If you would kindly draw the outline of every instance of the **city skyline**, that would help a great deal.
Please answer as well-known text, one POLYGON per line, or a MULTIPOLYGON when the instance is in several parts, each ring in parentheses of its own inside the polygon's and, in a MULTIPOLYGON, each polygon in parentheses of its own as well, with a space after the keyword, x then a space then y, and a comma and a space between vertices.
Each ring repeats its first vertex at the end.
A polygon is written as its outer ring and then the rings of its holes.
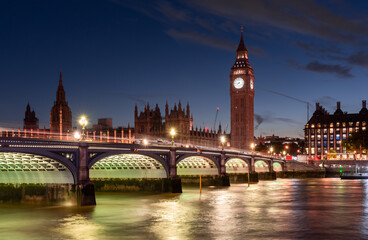
POLYGON ((146 102, 152 106, 158 103, 162 109, 167 100, 171 107, 180 100, 184 105, 189 101, 194 118, 194 126, 212 128, 217 107, 221 108, 218 120, 225 127, 230 121, 229 75, 235 56, 235 50, 240 37, 240 26, 245 25, 244 37, 249 53, 249 60, 255 72, 255 135, 273 135, 303 137, 303 129, 306 122, 306 105, 271 92, 281 93, 311 103, 310 117, 314 110, 314 103, 319 102, 330 112, 335 111, 336 101, 341 101, 343 112, 359 112, 362 100, 366 99, 365 90, 367 73, 366 50, 367 32, 363 27, 366 21, 364 11, 367 4, 360 0, 346 10, 347 2, 326 1, 318 4, 313 1, 295 4, 290 1, 277 2, 263 0, 259 1, 248 1, 246 9, 241 0, 222 6, 220 1, 199 3, 175 1, 142 2, 126 1, 57 1, 16 4, 9 1, 4 3, 4 11, 0 16, 3 35, 0 41, 3 47, 0 59, 3 69, 0 73, 4 89, 2 98, 0 125, 22 125, 26 106, 28 102, 35 111, 41 127, 49 127, 49 115, 58 85, 59 70, 62 69, 66 98, 73 112, 74 127, 80 115, 87 115, 91 123, 96 123, 98 118, 113 117, 114 126, 133 126, 135 103, 141 110, 146 102), (293 13, 282 18, 281 13, 286 11, 293 13))

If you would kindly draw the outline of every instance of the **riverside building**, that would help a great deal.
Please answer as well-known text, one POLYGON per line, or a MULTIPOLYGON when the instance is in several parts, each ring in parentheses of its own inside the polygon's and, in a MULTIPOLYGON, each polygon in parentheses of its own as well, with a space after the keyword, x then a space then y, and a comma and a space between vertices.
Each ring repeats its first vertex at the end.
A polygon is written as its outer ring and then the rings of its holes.
POLYGON ((342 145, 343 141, 352 136, 354 132, 367 130, 368 116, 368 111, 366 107, 366 100, 362 100, 362 107, 359 113, 352 113, 350 114, 342 111, 340 102, 337 102, 337 110, 332 114, 328 113, 319 103, 316 103, 316 110, 311 118, 305 126, 305 151, 309 158, 317 160, 323 158, 323 156, 331 152, 344 153, 345 151, 342 145))

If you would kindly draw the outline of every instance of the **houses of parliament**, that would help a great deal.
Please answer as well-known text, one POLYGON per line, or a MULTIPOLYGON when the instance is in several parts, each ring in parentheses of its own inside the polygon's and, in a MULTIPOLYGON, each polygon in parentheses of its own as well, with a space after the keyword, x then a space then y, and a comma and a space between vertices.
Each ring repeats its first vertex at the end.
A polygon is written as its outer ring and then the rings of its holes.
MULTIPOLYGON (((120 138, 140 139, 144 138, 161 139, 170 139, 169 131, 173 128, 176 132, 175 141, 179 143, 215 147, 221 146, 220 137, 224 135, 227 141, 226 145, 238 149, 249 149, 254 140, 254 73, 248 59, 248 52, 244 42, 242 28, 240 41, 236 51, 236 55, 235 62, 231 68, 230 73, 230 94, 231 104, 230 108, 231 118, 231 133, 227 134, 222 130, 221 123, 216 130, 214 129, 193 128, 193 116, 190 111, 189 102, 184 107, 180 101, 170 109, 167 102, 165 106, 164 116, 162 116, 160 107, 156 104, 152 109, 148 102, 140 112, 136 104, 134 111, 134 128, 128 127, 113 128, 112 123, 112 119, 99 119, 97 124, 86 131, 89 136, 102 136, 120 138)), ((59 84, 56 93, 56 98, 50 112, 50 128, 46 130, 54 134, 60 134, 60 135, 73 132, 72 119, 72 112, 66 100, 65 91, 63 85, 62 73, 60 71, 59 84)), ((24 129, 39 129, 38 120, 35 113, 28 104, 26 108, 24 123, 24 129)))

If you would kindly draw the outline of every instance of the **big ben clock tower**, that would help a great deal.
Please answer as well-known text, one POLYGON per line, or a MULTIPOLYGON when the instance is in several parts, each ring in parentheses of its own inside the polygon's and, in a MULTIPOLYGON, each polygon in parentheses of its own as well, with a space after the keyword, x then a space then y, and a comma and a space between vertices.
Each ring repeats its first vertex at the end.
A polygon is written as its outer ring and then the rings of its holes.
POLYGON ((248 61, 248 52, 244 43, 243 36, 243 28, 241 28, 241 38, 236 53, 236 59, 234 64, 231 69, 230 80, 231 113, 231 147, 242 149, 250 149, 251 144, 254 142, 254 75, 253 70, 248 61))

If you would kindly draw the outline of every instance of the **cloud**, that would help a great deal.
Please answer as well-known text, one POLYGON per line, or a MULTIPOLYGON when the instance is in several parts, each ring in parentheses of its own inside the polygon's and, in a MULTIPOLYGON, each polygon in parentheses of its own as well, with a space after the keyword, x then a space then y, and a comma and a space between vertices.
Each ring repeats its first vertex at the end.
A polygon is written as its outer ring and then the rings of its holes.
POLYGON ((263 123, 272 123, 279 122, 293 124, 299 124, 301 123, 291 118, 279 117, 274 117, 273 114, 269 113, 261 115, 259 114, 254 114, 254 118, 256 123, 255 126, 255 130, 258 130, 259 126, 263 123))
POLYGON ((337 14, 313 0, 298 1, 292 0, 281 0, 277 1, 267 0, 234 0, 230 1, 216 0, 193 0, 185 2, 194 9, 214 15, 239 24, 245 23, 252 24, 259 24, 259 23, 302 34, 314 36, 326 39, 337 40, 346 43, 360 41, 360 36, 368 33, 366 28, 364 22, 350 19, 342 15, 337 14))
POLYGON ((365 67, 368 67, 368 52, 362 51, 356 52, 358 53, 353 54, 347 58, 347 62, 349 62, 351 64, 357 65, 365 67))
POLYGON ((324 46, 319 43, 320 44, 313 43, 315 42, 310 42, 308 43, 297 40, 295 43, 299 48, 312 52, 319 53, 330 53, 339 54, 343 54, 343 53, 340 47, 334 46, 328 45, 330 46, 324 46))
POLYGON ((350 78, 354 76, 350 73, 351 69, 350 67, 343 66, 336 64, 337 65, 325 64, 319 63, 318 61, 314 61, 309 63, 303 68, 306 70, 314 72, 323 73, 332 73, 342 78, 350 78))
POLYGON ((208 46, 232 51, 236 48, 235 44, 229 41, 205 34, 196 32, 188 32, 190 31, 182 32, 178 31, 174 29, 171 29, 167 31, 168 35, 176 39, 182 40, 186 40, 192 42, 197 43, 208 46))

